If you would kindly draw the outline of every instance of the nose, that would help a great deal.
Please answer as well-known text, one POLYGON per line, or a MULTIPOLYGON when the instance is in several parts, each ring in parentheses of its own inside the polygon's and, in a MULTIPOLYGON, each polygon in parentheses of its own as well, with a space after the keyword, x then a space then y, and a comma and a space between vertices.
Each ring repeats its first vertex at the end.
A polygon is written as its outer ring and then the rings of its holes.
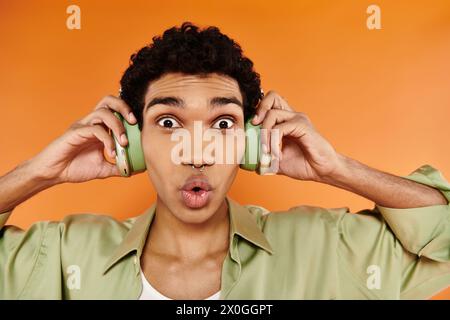
POLYGON ((203 169, 208 166, 212 166, 215 162, 213 158, 214 157, 207 157, 203 154, 203 149, 201 149, 202 151, 194 152, 192 157, 190 158, 184 158, 181 162, 183 165, 191 167, 198 169, 203 169))
POLYGON ((193 134, 195 135, 190 135, 190 143, 183 145, 183 155, 181 159, 181 164, 192 167, 199 168, 203 168, 207 166, 211 166, 215 163, 215 159, 216 151, 213 149, 211 152, 211 141, 204 139, 203 135, 193 134))

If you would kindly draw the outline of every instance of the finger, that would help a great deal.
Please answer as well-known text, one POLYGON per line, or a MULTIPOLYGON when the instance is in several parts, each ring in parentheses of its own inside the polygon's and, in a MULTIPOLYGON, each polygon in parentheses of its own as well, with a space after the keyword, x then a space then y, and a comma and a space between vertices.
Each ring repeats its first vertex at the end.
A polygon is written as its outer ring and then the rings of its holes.
POLYGON ((113 176, 121 176, 120 171, 117 166, 117 165, 106 162, 105 165, 104 169, 103 169, 98 177, 98 178, 102 179, 103 178, 107 178, 113 176))
POLYGON ((278 174, 279 170, 281 158, 281 151, 282 145, 281 147, 282 139, 282 133, 275 125, 270 131, 270 152, 266 155, 268 163, 262 164, 262 159, 260 164, 266 166, 261 170, 265 175, 270 174, 278 174))
POLYGON ((282 152, 282 140, 284 135, 284 131, 286 127, 287 126, 291 126, 291 122, 287 122, 277 125, 275 125, 270 131, 270 150, 272 155, 276 158, 281 160, 282 152))
POLYGON ((255 117, 254 117, 252 122, 255 126, 263 121, 268 111, 272 109, 279 109, 283 110, 294 111, 287 103, 283 98, 273 91, 269 91, 269 92, 261 101, 256 111, 255 117))
POLYGON ((93 125, 89 126, 86 126, 77 130, 79 135, 87 139, 95 138, 102 142, 109 155, 113 158, 115 157, 115 144, 113 138, 108 133, 105 129, 105 128, 100 125, 93 125))
POLYGON ((279 123, 293 119, 296 115, 296 113, 291 111, 275 109, 271 109, 267 114, 262 123, 261 128, 261 142, 264 153, 270 153, 270 148, 271 144, 270 139, 270 131, 273 127, 275 125, 279 123))
POLYGON ((266 112, 274 107, 275 98, 275 95, 270 90, 267 95, 261 100, 256 110, 255 116, 253 117, 252 124, 257 125, 264 119, 266 112))
POLYGON ((122 122, 112 113, 110 109, 104 108, 99 108, 87 116, 83 121, 86 125, 105 124, 107 128, 111 129, 116 137, 119 139, 119 143, 123 146, 126 146, 128 142, 125 132, 125 128, 122 122))
POLYGON ((297 115, 297 119, 292 121, 287 121, 276 125, 272 127, 271 134, 271 150, 273 155, 281 160, 282 156, 282 143, 284 137, 290 137, 300 139, 308 132, 310 132, 311 128, 310 122, 306 120, 301 116, 297 115))
POLYGON ((308 125, 306 122, 298 121, 287 121, 282 123, 274 125, 271 131, 271 150, 275 157, 277 157, 281 159, 282 155, 282 143, 284 137, 291 136, 297 138, 301 137, 301 133, 299 136, 299 133, 306 132, 308 125))
POLYGON ((281 105, 281 109, 286 110, 288 110, 294 112, 296 111, 290 106, 288 102, 284 97, 280 96, 278 96, 279 104, 281 105))
POLYGON ((125 103, 125 101, 119 98, 112 95, 107 95, 98 103, 94 110, 97 110, 103 108, 108 108, 118 112, 131 124, 133 124, 137 123, 136 117, 133 113, 131 108, 125 103))

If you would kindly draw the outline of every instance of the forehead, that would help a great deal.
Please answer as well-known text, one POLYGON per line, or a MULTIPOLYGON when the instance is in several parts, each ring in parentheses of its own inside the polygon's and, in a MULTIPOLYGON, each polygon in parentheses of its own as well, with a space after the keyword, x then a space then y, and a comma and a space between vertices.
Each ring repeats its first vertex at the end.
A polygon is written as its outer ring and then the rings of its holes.
POLYGON ((207 76, 193 75, 187 75, 179 73, 168 73, 149 84, 145 99, 147 101, 152 97, 156 95, 164 95, 169 94, 180 95, 192 93, 194 94, 198 93, 215 95, 220 94, 234 94, 238 99, 242 99, 239 86, 236 80, 225 75, 221 75, 214 73, 208 74, 207 76))

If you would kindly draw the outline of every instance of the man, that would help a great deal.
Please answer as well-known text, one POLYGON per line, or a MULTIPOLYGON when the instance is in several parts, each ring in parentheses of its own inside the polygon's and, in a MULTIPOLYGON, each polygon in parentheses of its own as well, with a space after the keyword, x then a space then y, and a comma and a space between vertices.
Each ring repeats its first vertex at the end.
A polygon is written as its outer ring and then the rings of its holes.
MULTIPOLYGON (((121 98, 109 95, 103 98, 91 113, 71 126, 66 132, 33 158, 22 163, 0 179, 0 222, 3 227, 0 239, 0 298, 98 299, 372 299, 427 298, 450 285, 450 185, 436 169, 426 164, 405 178, 376 170, 339 153, 318 133, 306 114, 294 110, 282 96, 272 90, 262 99, 259 77, 249 59, 243 56, 240 46, 214 27, 202 30, 188 22, 178 28, 172 28, 130 57, 132 62, 121 79, 121 98), (308 206, 298 206, 283 212, 269 212, 262 207, 238 204, 226 195, 239 169, 239 163, 219 163, 205 160, 196 151, 178 163, 173 162, 172 151, 177 143, 170 138, 181 129, 193 132, 196 120, 208 129, 225 136, 233 129, 242 129, 246 120, 254 115, 253 124, 261 124, 265 130, 261 137, 264 152, 279 163, 278 173, 297 180, 309 180, 336 186, 366 197, 375 203, 375 208, 352 214, 346 208, 330 209, 308 206), (25 231, 4 224, 15 207, 36 193, 60 183, 75 183, 121 175, 116 166, 104 160, 103 147, 113 158, 114 146, 109 129, 127 145, 123 126, 112 112, 117 111, 131 124, 139 124, 147 172, 157 192, 157 202, 142 215, 122 222, 106 216, 90 214, 68 216, 61 221, 37 222, 25 231)), ((242 150, 237 145, 232 151, 242 156, 242 150)))

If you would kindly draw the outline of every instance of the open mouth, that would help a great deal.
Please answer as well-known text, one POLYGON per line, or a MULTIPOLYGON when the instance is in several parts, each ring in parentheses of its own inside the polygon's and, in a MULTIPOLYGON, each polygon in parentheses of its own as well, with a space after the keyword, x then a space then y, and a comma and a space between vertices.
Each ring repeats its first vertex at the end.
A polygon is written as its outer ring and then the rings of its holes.
POLYGON ((185 205, 190 208, 200 208, 205 206, 208 202, 210 198, 210 194, 212 193, 212 187, 208 182, 206 178, 193 177, 193 178, 188 179, 187 183, 182 187, 181 193, 182 199, 185 205))

